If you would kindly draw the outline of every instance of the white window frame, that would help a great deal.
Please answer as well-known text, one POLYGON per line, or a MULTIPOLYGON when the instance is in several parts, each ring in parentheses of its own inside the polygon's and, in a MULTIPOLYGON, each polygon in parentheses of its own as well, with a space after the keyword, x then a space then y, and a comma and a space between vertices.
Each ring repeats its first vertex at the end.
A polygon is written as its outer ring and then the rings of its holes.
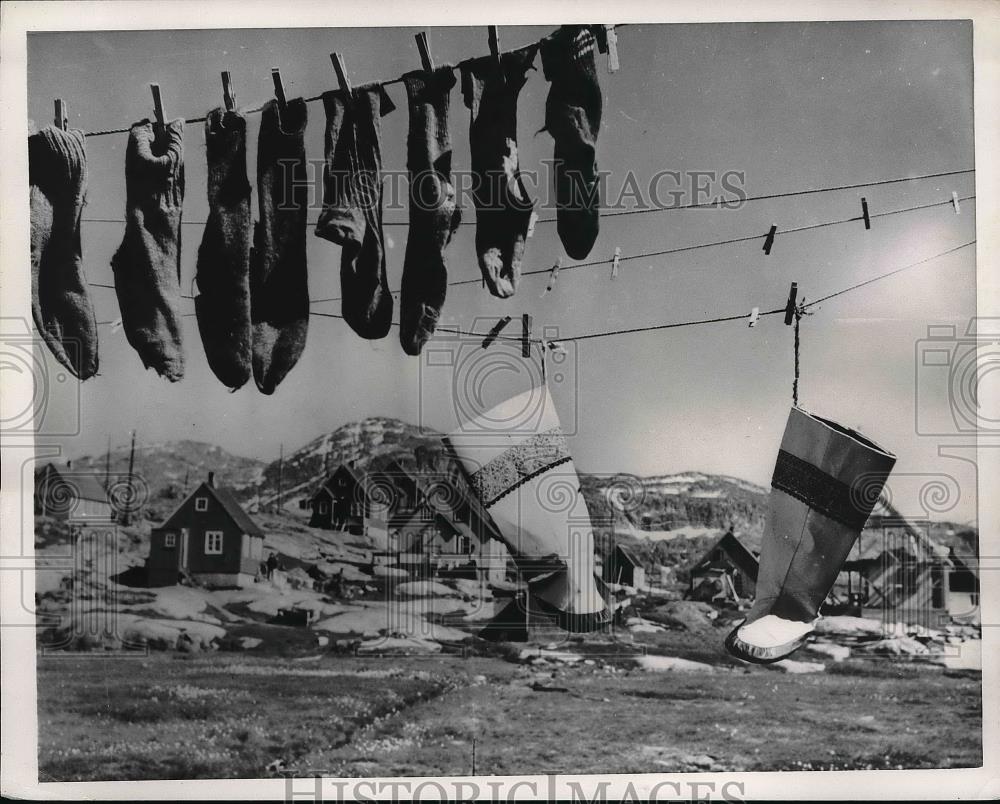
POLYGON ((208 497, 196 497, 195 502, 195 511, 200 512, 206 512, 208 509, 208 497))
POLYGON ((164 548, 172 548, 176 547, 176 538, 177 534, 173 532, 168 532, 164 534, 164 548))
POLYGON ((224 532, 221 530, 206 530, 205 535, 204 555, 221 555, 223 552, 223 544, 224 532), (219 537, 216 545, 215 542, 215 537, 219 537))
POLYGON ((322 515, 328 514, 330 510, 328 501, 320 501, 318 504, 318 513, 322 515))

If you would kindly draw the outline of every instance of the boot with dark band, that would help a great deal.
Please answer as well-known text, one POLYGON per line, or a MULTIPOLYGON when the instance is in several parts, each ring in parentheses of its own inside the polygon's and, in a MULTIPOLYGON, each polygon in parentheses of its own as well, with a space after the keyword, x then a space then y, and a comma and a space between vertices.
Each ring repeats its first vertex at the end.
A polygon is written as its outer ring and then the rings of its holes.
POLYGON ((781 661, 803 645, 813 630, 820 607, 831 590, 844 563, 876 503, 895 462, 896 457, 857 432, 794 407, 787 422, 772 480, 767 524, 762 542, 755 601, 746 619, 732 631, 724 642, 728 652, 741 660, 763 664, 781 661))

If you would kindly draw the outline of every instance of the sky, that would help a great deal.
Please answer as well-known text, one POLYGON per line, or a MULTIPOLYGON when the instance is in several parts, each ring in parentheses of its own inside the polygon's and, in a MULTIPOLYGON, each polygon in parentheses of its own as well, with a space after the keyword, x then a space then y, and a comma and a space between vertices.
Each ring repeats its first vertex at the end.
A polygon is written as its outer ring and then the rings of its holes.
MULTIPOLYGON (((620 71, 609 75, 603 55, 597 59, 604 106, 597 161, 609 173, 606 203, 664 171, 728 173, 751 196, 974 168, 971 22, 908 22, 631 25, 618 31, 620 71)), ((666 210, 607 217, 587 262, 664 250, 752 235, 779 227, 770 256, 754 241, 622 261, 617 279, 606 265, 562 271, 553 292, 543 295, 546 275, 525 277, 512 300, 495 299, 476 283, 450 288, 441 324, 484 333, 502 316, 529 313, 556 338, 772 309, 783 305, 793 280, 806 302, 975 239, 975 201, 881 218, 782 235, 782 230, 857 216, 864 196, 872 214, 975 195, 974 173, 939 178, 746 203, 737 209, 666 210)), ((436 336, 419 359, 402 353, 395 328, 384 341, 363 342, 340 319, 312 317, 304 356, 272 397, 261 395, 252 383, 232 394, 210 374, 193 316, 184 319, 188 375, 174 386, 145 370, 120 331, 101 326, 101 375, 83 384, 51 382, 39 443, 57 445, 68 457, 102 452, 108 439, 123 445, 134 427, 142 444, 184 438, 212 442, 236 454, 271 459, 347 422, 373 415, 390 416, 446 433, 477 407, 491 405, 538 382, 539 366, 501 342, 484 353, 477 339, 436 336)), ((549 384, 578 468, 585 472, 655 474, 694 470, 736 476, 767 486, 791 402, 793 329, 772 315, 751 328, 739 321, 570 342, 561 364, 548 364, 549 384)), ((954 327, 957 356, 972 348, 964 333, 976 310, 975 249, 969 248, 819 305, 802 322, 800 405, 863 432, 899 456, 890 487, 903 514, 967 522, 976 516, 974 465, 939 453, 941 445, 961 441, 952 417, 947 366, 924 365, 929 327, 954 327), (926 486, 939 481, 950 491, 929 510, 926 486)), ((240 105, 253 108, 271 95, 270 67, 280 67, 288 97, 315 95, 337 85, 328 54, 340 51, 354 84, 394 78, 420 66, 411 28, 38 33, 28 35, 28 116, 38 124, 48 123, 56 96, 68 102, 71 126, 89 131, 123 127, 152 114, 149 82, 159 82, 168 118, 200 116, 221 102, 220 70, 231 71, 240 105)), ((123 235, 125 134, 87 138, 89 188, 84 217, 117 220, 83 223, 84 260, 89 282, 112 284, 110 260, 123 235)), ((181 286, 190 293, 206 207, 203 124, 185 128, 186 193, 181 286)), ((554 144, 542 127, 547 86, 539 59, 520 97, 518 133, 521 170, 542 171, 554 144)), ((428 30, 433 57, 440 65, 487 52, 486 29, 455 27, 428 30)), ((311 299, 339 297, 339 247, 307 234, 311 299)), ((407 112, 402 85, 387 87, 398 108, 382 120, 384 167, 404 171, 407 112)), ((570 267, 552 224, 542 222, 528 243, 524 270, 570 267)), ((386 211, 387 228, 389 285, 398 289, 407 234, 405 205, 386 211)), ((478 278, 472 226, 462 226, 447 253, 451 280, 478 278)), ((456 171, 469 169, 468 114, 456 85, 450 124, 456 171)), ((309 159, 322 160, 323 106, 312 102, 305 143, 309 159)), ((519 47, 549 32, 551 27, 501 27, 501 47, 519 47)), ((92 288, 99 322, 119 318, 114 290, 92 288)), ((248 118, 251 182, 259 115, 248 118)), ((696 200, 684 178, 658 187, 682 191, 681 204, 696 200)), ((547 196, 546 172, 539 188, 529 180, 532 196, 547 196)), ((313 310, 340 313, 335 302, 315 304, 313 310)))

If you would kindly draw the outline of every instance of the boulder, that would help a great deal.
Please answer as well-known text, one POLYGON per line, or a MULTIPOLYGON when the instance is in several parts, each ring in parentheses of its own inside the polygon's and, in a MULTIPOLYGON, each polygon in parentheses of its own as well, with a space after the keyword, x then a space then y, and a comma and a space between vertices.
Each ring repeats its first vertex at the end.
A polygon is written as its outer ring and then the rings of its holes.
POLYGON ((882 655, 894 655, 898 656, 909 655, 923 655, 929 652, 928 648, 921 642, 911 637, 903 636, 898 636, 867 643, 858 646, 859 651, 882 655))
POLYGON ((645 613, 645 619, 653 621, 672 628, 696 632, 712 629, 714 620, 718 617, 718 612, 712 605, 698 601, 693 601, 682 600, 668 602, 645 613))
POLYGON ((850 647, 835 644, 827 642, 816 642, 808 644, 808 651, 829 657, 839 662, 850 657, 851 653, 850 647))
POLYGON ((456 595, 456 591, 448 586, 438 582, 424 580, 402 583, 396 586, 395 592, 398 597, 405 598, 428 597, 447 597, 456 595))
POLYGON ((785 659, 765 666, 771 669, 790 674, 803 674, 821 672, 825 671, 825 665, 821 663, 798 661, 789 659, 785 659))
POLYGON ((715 673, 716 668, 709 664, 673 657, 646 655, 638 658, 637 663, 640 668, 647 672, 715 673))
POLYGON ((439 653, 442 649, 440 644, 432 640, 409 637, 381 637, 364 641, 357 647, 357 655, 403 655, 439 653))
POLYGON ((837 616, 821 617, 815 626, 815 634, 849 636, 880 635, 885 633, 886 625, 880 620, 842 615, 837 616))

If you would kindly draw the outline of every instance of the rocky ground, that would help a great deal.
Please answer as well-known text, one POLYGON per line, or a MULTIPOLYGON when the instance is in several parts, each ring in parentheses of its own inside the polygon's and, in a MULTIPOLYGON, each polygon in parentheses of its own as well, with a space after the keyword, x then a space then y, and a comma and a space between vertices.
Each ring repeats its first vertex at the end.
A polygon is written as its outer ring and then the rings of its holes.
POLYGON ((151 590, 129 585, 141 538, 124 531, 102 551, 69 559, 57 538, 37 545, 44 566, 37 579, 38 629, 39 756, 42 779, 67 780, 244 777, 319 770, 338 775, 390 775, 655 772, 662 771, 964 767, 981 764, 980 654, 978 629, 956 626, 935 631, 840 616, 823 619, 811 643, 789 660, 767 667, 748 666, 724 654, 721 641, 740 615, 662 591, 618 589, 624 604, 612 633, 582 636, 535 632, 531 643, 488 643, 474 636, 498 603, 478 582, 373 578, 350 562, 356 544, 315 544, 300 558, 344 568, 352 598, 335 598, 315 590, 299 566, 246 590, 212 590, 182 586, 151 590))

